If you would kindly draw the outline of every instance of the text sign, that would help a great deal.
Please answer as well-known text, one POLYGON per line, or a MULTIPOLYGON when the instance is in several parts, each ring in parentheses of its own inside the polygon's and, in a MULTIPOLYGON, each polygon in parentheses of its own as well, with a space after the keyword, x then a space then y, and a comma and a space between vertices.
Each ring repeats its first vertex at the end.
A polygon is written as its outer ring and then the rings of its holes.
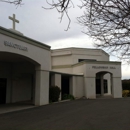
POLYGON ((17 49, 24 51, 28 51, 28 48, 20 45, 16 44, 13 43, 8 41, 4 41, 4 45, 7 46, 17 49))
POLYGON ((117 68, 113 66, 107 67, 109 66, 92 66, 93 69, 115 69, 117 68))

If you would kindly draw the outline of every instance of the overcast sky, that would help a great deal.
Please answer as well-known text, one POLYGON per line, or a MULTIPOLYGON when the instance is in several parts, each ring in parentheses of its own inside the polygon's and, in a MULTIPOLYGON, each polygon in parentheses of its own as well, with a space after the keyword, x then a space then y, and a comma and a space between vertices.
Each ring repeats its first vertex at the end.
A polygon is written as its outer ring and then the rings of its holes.
MULTIPOLYGON (((23 5, 18 7, 14 6, 13 4, 9 4, 2 2, 0 2, 0 26, 7 28, 7 29, 12 28, 12 21, 8 19, 8 16, 12 16, 14 14, 16 15, 16 19, 17 19, 21 22, 18 24, 16 24, 16 30, 20 31, 22 33, 26 36, 46 44, 50 45, 52 49, 70 47, 92 48, 94 48, 93 44, 93 40, 85 35, 80 31, 83 31, 83 27, 82 27, 77 23, 76 18, 76 17, 81 15, 84 12, 76 6, 80 4, 79 0, 75 0, 75 8, 72 7, 69 12, 69 15, 71 19, 70 29, 67 31, 65 31, 68 25, 68 20, 66 16, 63 19, 61 23, 60 22, 60 18, 59 20, 60 14, 55 10, 46 10, 42 8, 42 6, 47 7, 48 7, 46 0, 23 0, 23 5)), ((130 78, 130 67, 127 65, 123 65, 122 68, 122 78, 130 78)), ((111 56, 110 59, 112 60, 116 60, 120 61, 115 57, 111 56)))

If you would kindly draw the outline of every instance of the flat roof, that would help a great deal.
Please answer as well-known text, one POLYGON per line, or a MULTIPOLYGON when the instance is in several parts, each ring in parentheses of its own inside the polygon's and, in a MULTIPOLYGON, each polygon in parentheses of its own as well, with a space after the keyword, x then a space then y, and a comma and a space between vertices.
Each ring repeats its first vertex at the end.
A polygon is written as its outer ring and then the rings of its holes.
POLYGON ((123 62, 110 61, 82 61, 78 63, 77 63, 71 66, 79 66, 85 64, 102 64, 107 65, 105 64, 110 65, 116 64, 114 65, 119 65, 123 62))
POLYGON ((61 72, 53 71, 49 71, 50 73, 55 74, 67 75, 72 76, 83 76, 85 74, 81 73, 74 74, 61 72))
POLYGON ((96 50, 94 51, 98 50, 96 51, 101 51, 107 55, 109 56, 109 54, 105 52, 105 51, 101 49, 91 48, 86 48, 74 47, 67 47, 69 48, 64 48, 54 49, 50 50, 53 52, 57 51, 70 50, 76 49, 77 50, 82 50, 80 49, 84 50, 82 49, 87 50, 96 50))

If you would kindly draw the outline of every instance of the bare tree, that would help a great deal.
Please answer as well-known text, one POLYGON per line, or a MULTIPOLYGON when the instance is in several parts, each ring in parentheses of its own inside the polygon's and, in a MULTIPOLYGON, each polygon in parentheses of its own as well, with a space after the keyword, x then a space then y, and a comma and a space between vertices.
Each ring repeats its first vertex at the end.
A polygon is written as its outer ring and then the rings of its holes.
MULTIPOLYGON (((97 47, 106 48, 110 50, 112 52, 116 52, 117 56, 126 60, 129 60, 130 56, 130 0, 79 0, 81 1, 81 5, 79 7, 84 10, 84 14, 81 16, 80 16, 77 18, 80 25, 81 24, 84 28, 83 33, 84 33, 97 40, 100 41, 95 44, 97 47)), ((52 8, 56 8, 62 15, 61 20, 65 12, 70 8, 71 4, 73 5, 74 1, 73 2, 70 0, 53 0, 52 3, 48 3, 52 8)), ((70 19, 68 13, 67 14, 69 19, 70 19)))
POLYGON ((61 16, 60 17, 60 21, 62 21, 63 16, 66 15, 69 21, 66 31, 70 28, 71 19, 70 18, 68 14, 68 9, 72 7, 73 6, 74 8, 74 5, 72 1, 73 0, 53 0, 50 2, 47 0, 46 1, 50 7, 48 8, 47 8, 43 6, 44 9, 55 9, 59 12, 61 16))
POLYGON ((130 0, 89 0, 85 1, 86 0, 82 1, 82 4, 81 8, 85 8, 86 10, 83 15, 78 18, 79 23, 83 26, 85 27, 85 29, 84 33, 100 41, 96 45, 97 47, 106 48, 110 49, 111 52, 116 52, 117 55, 121 58, 125 59, 129 61, 130 55, 130 0))
POLYGON ((17 6, 22 5, 22 0, 0 0, 0 2, 4 2, 16 5, 17 6))

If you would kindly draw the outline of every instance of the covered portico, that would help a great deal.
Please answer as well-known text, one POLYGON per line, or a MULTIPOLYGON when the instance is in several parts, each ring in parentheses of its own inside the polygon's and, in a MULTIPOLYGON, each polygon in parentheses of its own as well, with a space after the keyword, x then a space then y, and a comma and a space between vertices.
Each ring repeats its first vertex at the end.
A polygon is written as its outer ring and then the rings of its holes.
POLYGON ((101 96, 105 96, 105 91, 103 90, 107 87, 108 96, 109 95, 110 95, 114 98, 120 98, 122 97, 122 93, 121 76, 121 62, 117 62, 103 61, 84 61, 74 65, 73 68, 74 73, 79 73, 83 72, 84 74, 84 88, 85 92, 84 95, 89 99, 95 99, 97 95, 97 94, 101 96), (106 86, 105 85, 105 79, 107 82, 107 86, 106 86), (99 93, 97 93, 97 88, 98 89, 99 89, 98 92, 101 92, 99 93), (99 88, 98 87, 100 87, 100 90, 99 88))
POLYGON ((24 36, 20 34, 16 33, 4 28, 0 27, 0 82, 1 86, 0 88, 3 93, 4 93, 1 98, 2 99, 1 103, 12 103, 22 101, 26 101, 31 100, 34 105, 41 105, 48 104, 49 100, 48 101, 49 93, 49 73, 51 66, 50 50, 50 46, 44 44, 24 36))
POLYGON ((83 91, 85 90, 83 90, 84 86, 84 81, 83 74, 79 74, 75 75, 74 74, 64 73, 52 71, 50 71, 50 87, 54 86, 58 86, 61 90, 61 92, 59 100, 62 100, 62 98, 64 95, 65 94, 70 94, 74 96, 75 98, 79 98, 83 97, 84 93, 83 91))

